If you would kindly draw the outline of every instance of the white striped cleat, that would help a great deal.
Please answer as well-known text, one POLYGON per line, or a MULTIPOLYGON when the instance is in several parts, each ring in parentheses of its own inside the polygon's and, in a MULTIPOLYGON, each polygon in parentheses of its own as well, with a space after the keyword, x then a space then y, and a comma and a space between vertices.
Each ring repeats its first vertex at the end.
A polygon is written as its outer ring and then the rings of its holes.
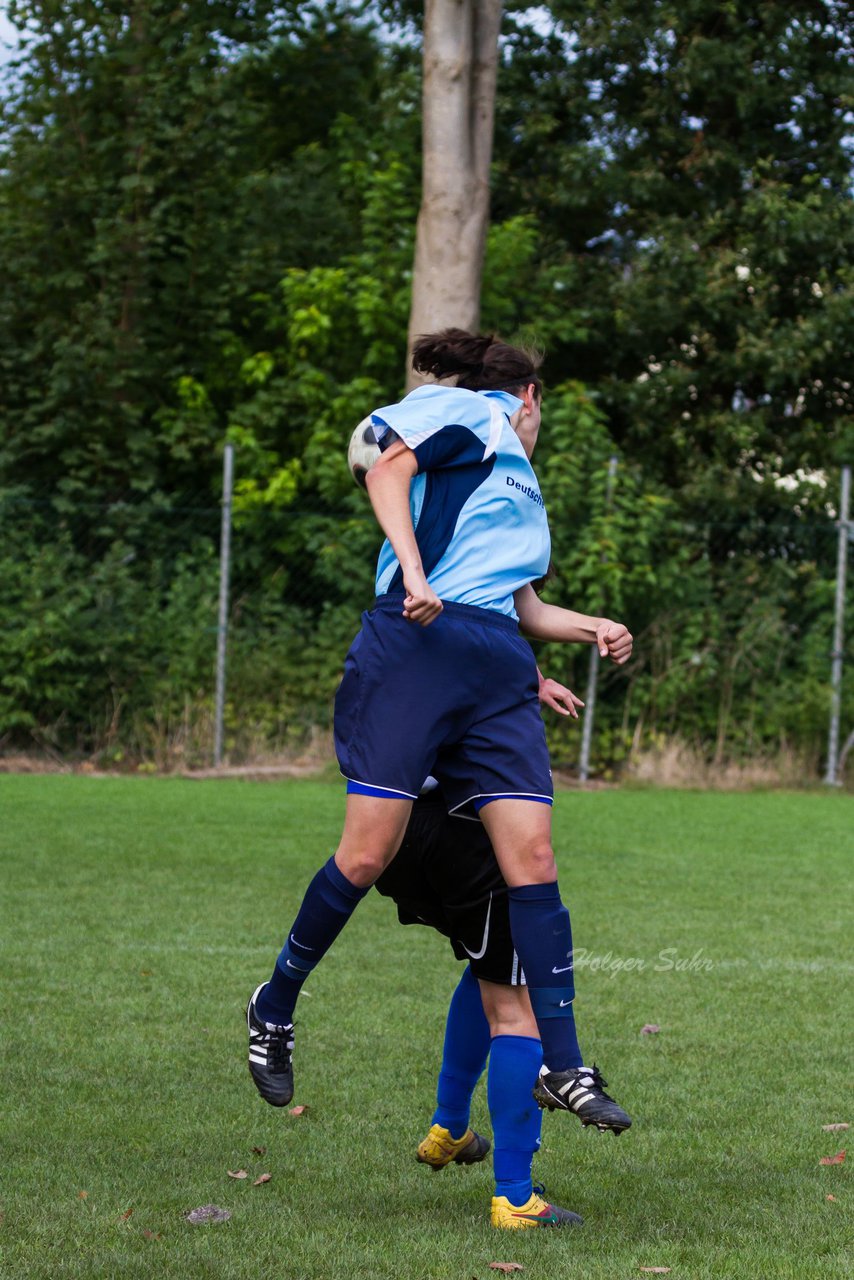
POLYGON ((534 1098, 541 1108, 567 1110, 576 1114, 584 1126, 594 1125, 602 1132, 609 1131, 618 1134, 629 1128, 632 1122, 628 1114, 605 1092, 606 1082, 596 1066, 574 1068, 564 1071, 551 1072, 543 1065, 533 1091, 534 1098))
POLYGON ((261 984, 254 992, 246 1011, 249 1040, 249 1051, 248 1066, 258 1091, 267 1102, 274 1106, 285 1106, 292 1099, 294 1088, 291 1056, 294 1045, 293 1024, 279 1026, 262 1021, 258 1016, 255 1009, 256 1000, 266 984, 261 984))

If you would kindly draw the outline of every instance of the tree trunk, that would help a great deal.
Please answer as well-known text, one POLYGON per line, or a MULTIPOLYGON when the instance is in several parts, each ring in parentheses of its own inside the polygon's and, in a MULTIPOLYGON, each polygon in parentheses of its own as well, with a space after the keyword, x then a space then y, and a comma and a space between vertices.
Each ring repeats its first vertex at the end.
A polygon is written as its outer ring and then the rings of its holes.
MULTIPOLYGON (((422 202, 418 218, 409 331, 409 349, 418 335, 451 325, 473 330, 478 327, 484 250, 489 213, 489 182, 493 134, 499 36, 502 13, 502 0, 426 0, 423 59, 423 155, 422 202)), ((408 367, 408 389, 423 380, 408 367)))

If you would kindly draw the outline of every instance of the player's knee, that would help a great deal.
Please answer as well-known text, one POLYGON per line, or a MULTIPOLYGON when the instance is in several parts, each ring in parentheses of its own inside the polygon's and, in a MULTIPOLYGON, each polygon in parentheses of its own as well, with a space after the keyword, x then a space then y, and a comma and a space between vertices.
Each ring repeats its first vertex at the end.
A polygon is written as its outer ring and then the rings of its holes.
POLYGON ((365 888, 374 884, 392 859, 384 850, 363 847, 356 849, 350 848, 337 850, 335 861, 342 873, 354 886, 365 888))
POLYGON ((535 844, 525 851, 522 860, 524 872, 528 878, 525 882, 533 884, 544 884, 554 882, 557 878, 557 868, 554 853, 549 841, 535 844))
POLYGON ((528 844, 516 844, 505 850, 499 858, 501 869, 507 883, 510 887, 537 884, 550 884, 557 880, 557 868, 554 854, 549 839, 542 841, 533 841, 528 844))

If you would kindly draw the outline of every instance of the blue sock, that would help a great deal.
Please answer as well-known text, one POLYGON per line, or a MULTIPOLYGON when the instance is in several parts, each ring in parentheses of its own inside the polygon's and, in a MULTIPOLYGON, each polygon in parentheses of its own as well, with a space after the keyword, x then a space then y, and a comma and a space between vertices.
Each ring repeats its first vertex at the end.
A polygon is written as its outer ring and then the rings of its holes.
POLYGON ((525 1204, 532 1194, 531 1166, 534 1153, 539 1148, 542 1112, 532 1097, 532 1090, 542 1062, 542 1048, 539 1040, 519 1036, 501 1035, 493 1039, 489 1062, 487 1093, 494 1140, 493 1160, 496 1196, 505 1196, 516 1207, 525 1204))
POLYGON ((481 1000, 479 985, 470 968, 466 968, 450 1002, 447 1018, 442 1063, 437 1085, 437 1107, 431 1122, 446 1128, 454 1139, 462 1137, 468 1127, 471 1101, 474 1089, 485 1067, 490 1050, 490 1031, 481 1000))
POLYGON ((544 1061, 551 1072, 584 1065, 576 1033, 572 1003, 574 991, 571 930, 569 914, 561 901, 557 882, 509 888, 510 924, 514 945, 522 965, 541 1039, 544 1061))
POLYGON ((333 943, 368 890, 353 885, 330 858, 313 879, 307 890, 295 921, 278 959, 272 977, 256 1001, 256 1014, 264 1021, 285 1026, 292 1021, 294 1008, 303 982, 333 943))

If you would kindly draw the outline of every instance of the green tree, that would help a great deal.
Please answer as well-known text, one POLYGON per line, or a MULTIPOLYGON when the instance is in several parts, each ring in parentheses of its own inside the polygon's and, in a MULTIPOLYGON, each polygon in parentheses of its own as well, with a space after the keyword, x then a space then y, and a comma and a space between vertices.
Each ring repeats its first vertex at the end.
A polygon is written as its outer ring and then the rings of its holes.
MULTIPOLYGON (((365 228, 360 199, 336 155, 335 125, 346 105, 369 131, 381 57, 372 31, 336 5, 163 3, 15 3, 8 10, 25 35, 3 107, 0 179, 0 248, 6 269, 0 291, 0 501, 5 527, 15 531, 15 574, 7 578, 2 621, 12 700, 2 705, 0 731, 36 730, 58 742, 88 749, 120 708, 129 732, 135 712, 169 718, 210 692, 213 612, 211 553, 218 525, 219 448, 238 405, 250 415, 249 391, 263 386, 280 280, 319 270, 360 246, 365 228), (18 626, 29 581, 34 602, 55 590, 55 608, 26 609, 27 628, 18 626), (200 591, 187 590, 194 564, 200 591)), ((250 670, 256 633, 281 616, 281 541, 296 556, 294 540, 268 530, 238 558, 263 586, 250 606, 239 591, 237 608, 252 637, 235 639, 236 667, 243 644, 250 670)), ((275 445, 290 462, 308 440, 313 401, 299 411, 285 398, 271 425, 275 445)), ((298 546, 309 565, 318 531, 304 527, 298 546)), ((271 655, 266 679, 272 686, 282 649, 271 655)))
POLYGON ((3 172, 0 181, 0 251, 6 264, 0 306, 3 395, 0 475, 6 485, 22 484, 37 497, 69 503, 199 487, 217 473, 214 455, 232 393, 230 379, 258 333, 256 292, 272 289, 287 267, 314 265, 353 234, 335 166, 322 149, 339 109, 370 98, 376 50, 369 33, 331 12, 257 2, 239 4, 137 0, 129 6, 88 1, 42 4, 13 0, 8 14, 26 33, 10 95, 4 105, 3 172), (238 335, 223 368, 224 334, 238 335))

